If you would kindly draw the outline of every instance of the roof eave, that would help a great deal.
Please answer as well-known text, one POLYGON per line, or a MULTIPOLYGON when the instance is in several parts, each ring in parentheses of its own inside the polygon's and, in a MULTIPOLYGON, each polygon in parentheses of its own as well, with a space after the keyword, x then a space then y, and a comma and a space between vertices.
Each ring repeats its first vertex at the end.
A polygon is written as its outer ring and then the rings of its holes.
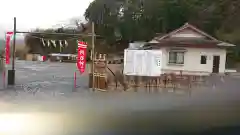
MULTIPOLYGON (((187 28, 188 27, 189 27, 196 31, 204 36, 208 37, 209 38, 214 41, 219 41, 217 39, 212 36, 211 36, 208 34, 197 28, 192 25, 188 24, 190 23, 184 23, 186 24, 181 27, 163 36, 159 38, 158 41, 162 40, 167 37, 176 33, 182 30, 187 28)), ((156 38, 158 37, 155 37, 154 40, 157 40, 156 38)))
POLYGON ((220 42, 222 43, 217 44, 218 46, 231 47, 235 47, 236 45, 224 42, 220 42))

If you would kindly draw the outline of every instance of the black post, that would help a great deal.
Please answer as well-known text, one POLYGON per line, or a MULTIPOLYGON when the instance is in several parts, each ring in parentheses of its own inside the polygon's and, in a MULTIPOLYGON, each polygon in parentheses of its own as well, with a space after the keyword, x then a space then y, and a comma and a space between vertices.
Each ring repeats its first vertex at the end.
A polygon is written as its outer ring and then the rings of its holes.
POLYGON ((13 44, 12 57, 12 70, 15 70, 15 52, 16 38, 16 17, 14 17, 14 27, 13 40, 13 44))
POLYGON ((12 54, 12 70, 8 70, 8 85, 14 85, 15 83, 15 51, 16 37, 16 17, 14 17, 14 24, 13 39, 12 54))

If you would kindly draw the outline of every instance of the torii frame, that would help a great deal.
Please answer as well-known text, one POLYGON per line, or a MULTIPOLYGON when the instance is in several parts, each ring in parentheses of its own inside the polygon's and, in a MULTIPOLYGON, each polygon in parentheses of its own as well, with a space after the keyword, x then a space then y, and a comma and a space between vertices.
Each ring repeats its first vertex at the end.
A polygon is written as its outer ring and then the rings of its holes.
MULTIPOLYGON (((36 34, 53 35, 60 35, 77 36, 82 36, 80 37, 86 36, 84 37, 89 36, 93 37, 92 38, 92 55, 91 53, 92 59, 92 73, 94 70, 94 61, 93 57, 95 56, 95 37, 98 35, 95 35, 94 25, 95 25, 93 21, 92 24, 92 33, 90 34, 76 34, 60 33, 49 33, 33 32, 17 31, 16 28, 16 17, 14 17, 14 26, 13 37, 13 41, 12 58, 12 69, 10 70, 8 70, 8 85, 15 85, 15 54, 16 38, 16 34, 19 33, 29 33, 36 34)), ((93 84, 92 89, 94 92, 95 88, 93 84)), ((93 83, 94 84, 94 75, 92 79, 93 83)))

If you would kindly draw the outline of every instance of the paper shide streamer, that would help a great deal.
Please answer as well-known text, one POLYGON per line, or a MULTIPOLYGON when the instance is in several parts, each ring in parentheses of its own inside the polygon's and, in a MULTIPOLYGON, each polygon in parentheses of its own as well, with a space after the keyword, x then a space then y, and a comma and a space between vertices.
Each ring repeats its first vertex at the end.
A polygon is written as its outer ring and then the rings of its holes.
POLYGON ((68 44, 67 40, 58 40, 58 44, 59 43, 58 45, 56 40, 44 40, 42 37, 41 41, 43 46, 46 47, 46 46, 50 47, 51 43, 55 48, 59 45, 61 47, 65 47, 63 46, 67 47, 68 45, 68 44))

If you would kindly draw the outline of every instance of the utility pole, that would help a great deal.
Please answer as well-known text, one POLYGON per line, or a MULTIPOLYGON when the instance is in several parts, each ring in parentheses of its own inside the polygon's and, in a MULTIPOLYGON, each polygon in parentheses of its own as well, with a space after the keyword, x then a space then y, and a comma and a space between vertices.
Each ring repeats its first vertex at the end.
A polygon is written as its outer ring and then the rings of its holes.
POLYGON ((91 66, 92 70, 92 90, 95 91, 95 75, 94 77, 95 70, 94 72, 95 68, 95 25, 93 21, 92 24, 92 68, 91 66))

